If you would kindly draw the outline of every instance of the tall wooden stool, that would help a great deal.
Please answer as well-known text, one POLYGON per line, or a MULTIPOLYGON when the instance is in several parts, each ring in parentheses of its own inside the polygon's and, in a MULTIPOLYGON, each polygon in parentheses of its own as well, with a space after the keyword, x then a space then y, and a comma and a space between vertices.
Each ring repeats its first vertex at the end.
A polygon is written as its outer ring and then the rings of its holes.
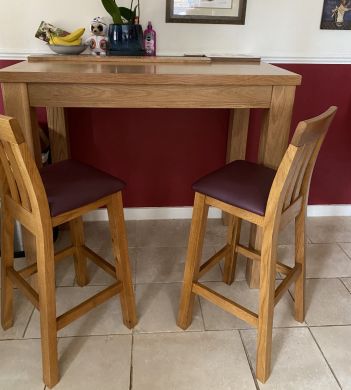
POLYGON ((16 285, 40 312, 43 376, 45 384, 50 388, 59 381, 59 374, 57 348, 57 331, 113 296, 120 293, 121 304, 124 324, 130 329, 137 323, 134 295, 131 278, 121 192, 124 186, 123 182, 90 166, 71 160, 67 160, 45 167, 39 171, 31 155, 17 121, 12 118, 0 116, 1 197, 1 216, 2 220, 1 241, 2 262, 1 267, 2 277, 1 300, 2 304, 1 317, 2 328, 7 329, 13 325, 13 285, 16 285), (88 278, 86 266, 86 258, 90 259, 115 278, 116 282, 82 303, 56 318, 55 285, 55 262, 71 255, 74 256, 76 279, 80 286, 87 284, 88 278), (84 245, 84 237, 82 215, 103 206, 107 206, 113 250, 117 262, 115 267, 84 245), (16 219, 35 237, 37 262, 18 271, 14 270, 13 247, 14 225, 16 219), (52 233, 54 227, 67 222, 69 223, 73 245, 55 254, 52 233), (38 272, 38 293, 24 279, 38 272))
POLYGON ((195 293, 255 327, 258 331, 256 376, 262 383, 268 379, 271 369, 272 328, 274 308, 291 284, 295 281, 295 317, 297 321, 304 322, 305 239, 305 219, 310 182, 314 166, 322 143, 336 111, 336 107, 331 107, 320 116, 299 123, 292 140, 277 171, 257 164, 244 161, 235 161, 197 181, 193 186, 195 192, 195 200, 178 319, 178 325, 185 330, 191 323, 195 293), (260 277, 259 310, 257 314, 210 289, 197 280, 225 256, 224 283, 231 284, 234 278, 236 259, 238 253, 260 262, 260 277), (227 244, 216 254, 201 266, 199 266, 209 205, 217 207, 231 215, 231 222, 228 229, 227 244), (294 267, 290 267, 277 261, 277 243, 279 230, 295 219, 295 228, 296 246, 294 267), (260 252, 239 244, 241 220, 246 220, 262 228, 262 246, 260 252), (284 280, 275 288, 276 271, 285 274, 284 280))

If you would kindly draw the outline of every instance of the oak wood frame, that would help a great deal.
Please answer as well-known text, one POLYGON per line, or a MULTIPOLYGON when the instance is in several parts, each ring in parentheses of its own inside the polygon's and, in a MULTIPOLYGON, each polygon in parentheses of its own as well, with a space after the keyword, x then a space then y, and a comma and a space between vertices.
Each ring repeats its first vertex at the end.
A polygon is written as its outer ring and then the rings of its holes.
POLYGON ((113 296, 120 293, 123 321, 128 328, 133 328, 137 321, 134 296, 129 262, 121 192, 114 193, 90 204, 54 217, 50 215, 48 200, 39 172, 16 119, 0 115, 0 141, 1 213, 2 217, 1 246, 2 257, 1 270, 2 285, 1 294, 1 324, 5 330, 13 325, 13 285, 16 285, 40 312, 43 374, 44 383, 51 388, 59 381, 59 375, 57 348, 57 331, 113 296), (92 258, 96 264, 116 279, 115 283, 56 318, 55 285, 55 276, 54 263, 70 255, 74 256, 76 279, 80 286, 86 285, 88 281, 86 258, 92 258), (100 207, 105 205, 108 209, 112 245, 116 263, 115 267, 103 259, 84 244, 83 222, 81 216, 86 212, 100 207), (34 237, 36 245, 37 262, 16 272, 13 263, 13 240, 15 219, 19 221, 34 237), (66 222, 69 223, 73 244, 54 255, 52 232, 53 227, 66 222), (38 272, 38 292, 24 279, 38 272))
MULTIPOLYGON (((65 114, 65 107, 98 107, 187 108, 227 108, 232 110, 228 126, 227 162, 245 158, 250 108, 264 108, 259 153, 260 163, 277 168, 287 147, 290 124, 296 85, 301 84, 301 76, 269 64, 231 61, 223 63, 202 57, 110 58, 103 59, 91 56, 29 56, 28 61, 0 70, 0 80, 2 87, 6 114, 17 118, 24 131, 25 138, 38 164, 40 164, 39 135, 33 117, 29 120, 35 106, 47 106, 50 142, 53 161, 65 160, 69 155, 69 142, 65 114)), ((249 261, 247 276, 250 287, 257 287, 259 278, 259 269, 249 261)), ((253 225, 251 236, 252 249, 260 249, 260 230, 256 231, 253 225)))
POLYGON ((264 216, 233 206, 203 194, 196 192, 184 276, 177 323, 182 329, 186 329, 192 321, 192 313, 195 294, 199 295, 257 328, 258 333, 256 375, 261 382, 265 383, 271 373, 271 351, 273 318, 274 308, 291 284, 295 282, 295 319, 303 323, 305 310, 304 299, 305 259, 305 218, 310 182, 314 166, 322 143, 336 111, 336 107, 331 107, 320 116, 299 123, 293 138, 280 164, 271 188, 264 216), (221 295, 198 282, 199 277, 225 257, 223 281, 229 285, 234 281, 236 257, 239 252, 260 265, 260 286, 258 314, 221 295), (226 245, 200 267, 200 262, 208 210, 209 205, 217 207, 231 215, 226 245), (291 220, 295 220, 296 250, 294 267, 290 267, 277 261, 277 243, 279 230, 291 220), (260 251, 239 244, 240 232, 240 222, 243 218, 261 228, 262 234, 262 242, 260 251), (280 272, 286 276, 276 289, 275 280, 276 272, 280 272))

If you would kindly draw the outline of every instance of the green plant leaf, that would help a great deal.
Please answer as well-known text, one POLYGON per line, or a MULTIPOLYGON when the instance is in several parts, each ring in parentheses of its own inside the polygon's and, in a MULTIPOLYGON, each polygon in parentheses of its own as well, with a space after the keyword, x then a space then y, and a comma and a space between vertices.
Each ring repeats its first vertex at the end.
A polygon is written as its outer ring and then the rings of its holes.
POLYGON ((111 16, 115 24, 121 24, 123 23, 120 11, 120 9, 117 5, 115 1, 116 0, 101 0, 103 5, 105 9, 111 16))
POLYGON ((135 18, 136 14, 135 8, 133 11, 131 9, 124 7, 119 7, 121 16, 130 24, 132 24, 135 18))

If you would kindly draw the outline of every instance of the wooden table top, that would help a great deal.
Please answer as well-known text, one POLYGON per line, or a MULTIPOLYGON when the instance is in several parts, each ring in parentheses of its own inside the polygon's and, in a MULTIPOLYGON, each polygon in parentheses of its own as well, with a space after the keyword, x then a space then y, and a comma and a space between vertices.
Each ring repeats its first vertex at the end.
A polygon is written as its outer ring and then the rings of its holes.
POLYGON ((299 85, 301 81, 301 76, 297 74, 267 63, 247 60, 229 61, 212 60, 206 57, 161 57, 151 58, 143 57, 131 58, 108 57, 102 58, 91 56, 64 56, 33 56, 24 61, 0 70, 0 82, 56 83, 131 84, 150 84, 203 85, 299 85))

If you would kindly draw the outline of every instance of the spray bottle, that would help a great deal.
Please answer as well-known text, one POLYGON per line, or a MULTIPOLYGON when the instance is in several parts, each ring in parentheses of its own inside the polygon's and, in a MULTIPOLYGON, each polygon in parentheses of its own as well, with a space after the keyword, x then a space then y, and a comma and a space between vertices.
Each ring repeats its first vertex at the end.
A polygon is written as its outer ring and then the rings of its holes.
POLYGON ((147 28, 144 32, 144 39, 145 55, 148 56, 156 56, 156 32, 153 30, 151 21, 149 21, 148 24, 147 28))

